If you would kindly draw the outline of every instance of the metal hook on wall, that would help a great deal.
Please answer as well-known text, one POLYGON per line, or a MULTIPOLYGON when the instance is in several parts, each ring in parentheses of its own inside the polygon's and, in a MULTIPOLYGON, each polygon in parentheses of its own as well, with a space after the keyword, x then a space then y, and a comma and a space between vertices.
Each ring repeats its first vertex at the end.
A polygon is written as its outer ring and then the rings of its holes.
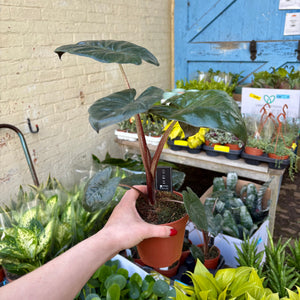
POLYGON ((27 122, 29 127, 30 132, 33 133, 38 133, 39 131, 39 126, 38 125, 34 125, 36 126, 36 130, 34 131, 32 128, 31 122, 29 118, 27 118, 27 122))

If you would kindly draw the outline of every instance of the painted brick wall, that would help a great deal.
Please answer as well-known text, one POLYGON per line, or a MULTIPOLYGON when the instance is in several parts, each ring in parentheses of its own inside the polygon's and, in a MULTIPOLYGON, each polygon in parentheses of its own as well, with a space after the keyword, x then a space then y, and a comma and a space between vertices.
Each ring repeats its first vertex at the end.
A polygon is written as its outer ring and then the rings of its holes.
MULTIPOLYGON (((121 154, 113 139, 113 126, 105 129, 99 134, 92 130, 88 122, 88 108, 95 100, 112 92, 126 88, 117 65, 101 64, 86 58, 65 54, 60 61, 54 52, 55 48, 61 45, 86 40, 108 39, 127 40, 147 48, 157 57, 161 64, 159 68, 145 63, 140 66, 124 66, 132 86, 140 93, 151 84, 166 89, 171 88, 171 0, 149 0, 145 1, 131 0, 25 0, 0 0, 0 106, 1 124, 6 123, 16 126, 23 132, 40 182, 45 181, 50 173, 66 184, 72 183, 80 177, 75 169, 90 170, 92 153, 102 158, 108 150, 114 156, 121 154), (27 123, 27 118, 31 119, 34 128, 37 123, 40 129, 37 134, 30 133, 27 123)), ((33 183, 18 136, 12 130, 0 129, 0 179, 1 201, 8 201, 17 191, 19 186, 33 183)))

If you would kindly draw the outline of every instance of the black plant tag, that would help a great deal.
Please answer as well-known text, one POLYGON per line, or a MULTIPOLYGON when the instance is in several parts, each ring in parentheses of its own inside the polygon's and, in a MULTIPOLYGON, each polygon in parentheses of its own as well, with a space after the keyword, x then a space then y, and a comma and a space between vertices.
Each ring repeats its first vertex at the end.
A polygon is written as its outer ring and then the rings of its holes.
POLYGON ((162 167, 157 167, 156 176, 156 189, 159 190, 164 191, 168 191, 172 192, 172 168, 170 167, 160 166, 162 167))

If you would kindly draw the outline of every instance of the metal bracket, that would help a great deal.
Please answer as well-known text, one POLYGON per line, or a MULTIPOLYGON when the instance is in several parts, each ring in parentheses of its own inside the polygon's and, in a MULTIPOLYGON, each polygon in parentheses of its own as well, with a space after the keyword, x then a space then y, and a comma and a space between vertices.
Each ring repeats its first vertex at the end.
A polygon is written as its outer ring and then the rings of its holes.
POLYGON ((298 47, 295 51, 297 54, 297 60, 299 60, 300 62, 300 39, 298 42, 298 47))
POLYGON ((250 43, 250 58, 253 62, 256 59, 257 49, 256 41, 254 40, 253 39, 250 43))

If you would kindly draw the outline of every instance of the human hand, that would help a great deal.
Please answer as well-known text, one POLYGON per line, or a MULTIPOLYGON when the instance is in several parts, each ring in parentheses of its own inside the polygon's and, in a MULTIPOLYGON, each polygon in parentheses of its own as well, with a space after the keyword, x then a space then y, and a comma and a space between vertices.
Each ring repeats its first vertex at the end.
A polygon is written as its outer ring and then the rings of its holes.
MULTIPOLYGON (((110 232, 111 236, 115 239, 116 246, 117 244, 119 248, 118 251, 128 248, 130 248, 138 244, 143 240, 147 238, 155 237, 166 238, 176 234, 176 230, 169 226, 157 225, 150 224, 142 220, 137 211, 135 205, 139 194, 136 190, 132 189, 125 193, 119 204, 115 208, 112 213, 103 230, 110 232)), ((133 186, 137 189, 146 194, 147 192, 147 186, 133 186)))

